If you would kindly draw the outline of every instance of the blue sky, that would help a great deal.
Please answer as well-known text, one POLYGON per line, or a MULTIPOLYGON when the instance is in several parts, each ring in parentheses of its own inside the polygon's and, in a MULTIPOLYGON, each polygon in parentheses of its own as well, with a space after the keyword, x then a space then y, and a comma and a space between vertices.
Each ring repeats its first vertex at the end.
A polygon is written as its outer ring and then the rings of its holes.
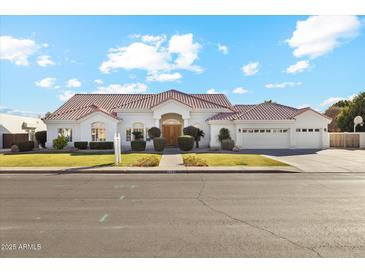
POLYGON ((74 93, 93 92, 115 93, 122 92, 142 92, 153 93, 170 89, 175 89, 193 93, 224 92, 234 104, 257 103, 270 99, 280 103, 296 107, 309 106, 322 111, 339 99, 347 98, 365 89, 364 69, 365 53, 364 17, 348 16, 339 17, 317 16, 107 16, 1 16, 0 21, 0 81, 1 95, 0 111, 12 113, 43 113, 53 111, 74 93))

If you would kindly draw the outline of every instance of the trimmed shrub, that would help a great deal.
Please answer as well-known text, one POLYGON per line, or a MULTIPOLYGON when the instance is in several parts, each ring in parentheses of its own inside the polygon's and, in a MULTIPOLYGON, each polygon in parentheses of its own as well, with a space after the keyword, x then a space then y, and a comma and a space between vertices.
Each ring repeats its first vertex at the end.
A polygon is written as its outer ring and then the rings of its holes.
POLYGON ((153 140, 154 149, 157 151, 163 151, 165 146, 165 139, 162 137, 155 137, 153 140))
POLYGON ((184 165, 187 166, 208 166, 208 163, 206 161, 199 157, 193 155, 189 155, 189 156, 184 157, 184 165))
POLYGON ((96 150, 100 149, 101 150, 109 150, 114 148, 114 142, 108 141, 106 142, 89 142, 89 145, 90 149, 94 149, 96 150))
POLYGON ((153 127, 148 130, 148 134, 151 139, 157 138, 161 136, 161 131, 160 129, 156 127, 153 127))
POLYGON ((154 167, 159 165, 159 158, 155 156, 151 155, 152 156, 147 156, 142 158, 138 160, 130 166, 141 167, 154 167))
POLYGON ((189 151, 193 149, 194 145, 194 138, 192 136, 188 135, 182 135, 177 138, 177 141, 179 149, 183 151, 189 151))
POLYGON ((221 128, 219 132, 218 138, 219 142, 223 142, 222 141, 227 139, 231 139, 230 133, 228 129, 226 128, 221 128))
POLYGON ((183 134, 185 135, 189 135, 193 137, 195 139, 198 134, 199 129, 193 126, 190 126, 183 128, 183 134))
POLYGON ((42 147, 42 148, 46 148, 45 143, 46 145, 47 137, 47 131, 39 131, 35 133, 35 137, 37 141, 42 147))
POLYGON ((68 143, 68 139, 64 136, 61 135, 59 136, 55 139, 53 141, 53 148, 60 150, 65 148, 66 147, 68 143))
POLYGON ((131 141, 131 147, 132 151, 144 151, 146 147, 146 141, 142 140, 133 140, 135 141, 131 141))
POLYGON ((34 142, 32 141, 26 141, 24 142, 18 143, 17 145, 20 152, 28 151, 32 151, 34 147, 34 142))
POLYGON ((11 152, 19 152, 19 149, 17 145, 12 145, 11 148, 11 152))
POLYGON ((232 148, 233 149, 235 145, 234 140, 230 139, 224 139, 226 140, 222 140, 221 143, 221 148, 224 150, 231 150, 232 152, 232 148))
POLYGON ((86 141, 77 141, 79 142, 74 142, 74 147, 78 149, 87 149, 88 145, 88 142, 86 141))

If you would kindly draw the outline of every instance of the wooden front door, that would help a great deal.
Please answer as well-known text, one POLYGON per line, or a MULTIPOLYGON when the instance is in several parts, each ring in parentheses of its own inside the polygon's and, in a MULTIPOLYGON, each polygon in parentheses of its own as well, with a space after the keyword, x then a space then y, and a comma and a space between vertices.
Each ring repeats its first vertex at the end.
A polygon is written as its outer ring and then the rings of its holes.
POLYGON ((177 137, 181 135, 181 125, 163 125, 163 129, 162 132, 164 139, 165 137, 166 145, 169 146, 176 146, 177 144, 177 137))

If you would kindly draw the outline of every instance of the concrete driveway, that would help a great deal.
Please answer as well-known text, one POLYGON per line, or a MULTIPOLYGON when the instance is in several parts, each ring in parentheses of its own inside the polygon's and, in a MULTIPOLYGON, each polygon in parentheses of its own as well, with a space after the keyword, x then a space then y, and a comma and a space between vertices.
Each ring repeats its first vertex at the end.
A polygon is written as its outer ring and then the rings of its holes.
POLYGON ((301 149, 289 150, 244 150, 245 153, 253 153, 262 154, 267 156, 287 163, 305 172, 365 172, 365 150, 329 149, 325 150, 301 149))

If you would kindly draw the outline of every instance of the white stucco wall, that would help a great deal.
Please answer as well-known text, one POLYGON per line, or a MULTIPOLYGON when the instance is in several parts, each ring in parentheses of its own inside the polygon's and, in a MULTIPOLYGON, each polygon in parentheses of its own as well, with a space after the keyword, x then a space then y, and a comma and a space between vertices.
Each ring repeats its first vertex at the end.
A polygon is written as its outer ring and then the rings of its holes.
POLYGON ((39 131, 46 130, 46 125, 40 118, 28 117, 13 115, 1 113, 0 116, 0 148, 4 147, 3 146, 3 133, 26 133, 26 131, 22 129, 22 126, 23 122, 30 124, 35 126, 35 132, 39 131))
MULTIPOLYGON (((79 141, 88 141, 88 142, 92 141, 91 132, 92 124, 96 122, 102 123, 105 125, 106 133, 106 141, 113 141, 114 139, 114 135, 117 131, 117 128, 118 120, 115 119, 105 114, 100 112, 96 112, 96 113, 90 115, 79 121, 80 123, 79 128, 80 130, 78 135, 76 135, 79 139, 79 141)), ((77 140, 76 138, 75 141, 77 140)))
POLYGON ((296 138, 297 140, 295 148, 329 148, 329 140, 328 125, 330 121, 324 117, 312 111, 307 111, 296 117, 295 128, 301 128, 314 129, 319 128, 320 130, 319 134, 315 132, 311 133, 296 133, 296 138), (319 137, 320 141, 318 146, 316 146, 316 141, 319 137))
POLYGON ((53 144, 53 140, 57 138, 58 136, 58 129, 61 128, 71 128, 72 130, 72 138, 73 142, 71 142, 67 145, 71 146, 72 145, 74 141, 80 141, 80 126, 78 123, 72 122, 68 122, 64 121, 66 122, 47 122, 47 138, 46 147, 51 148, 52 148, 53 144))
POLYGON ((210 124, 210 146, 211 148, 215 148, 220 147, 220 142, 218 141, 218 137, 220 129, 223 128, 227 128, 230 132, 231 138, 235 140, 236 143, 236 133, 235 135, 236 130, 236 126, 231 122, 230 121, 217 123, 213 121, 210 124))

